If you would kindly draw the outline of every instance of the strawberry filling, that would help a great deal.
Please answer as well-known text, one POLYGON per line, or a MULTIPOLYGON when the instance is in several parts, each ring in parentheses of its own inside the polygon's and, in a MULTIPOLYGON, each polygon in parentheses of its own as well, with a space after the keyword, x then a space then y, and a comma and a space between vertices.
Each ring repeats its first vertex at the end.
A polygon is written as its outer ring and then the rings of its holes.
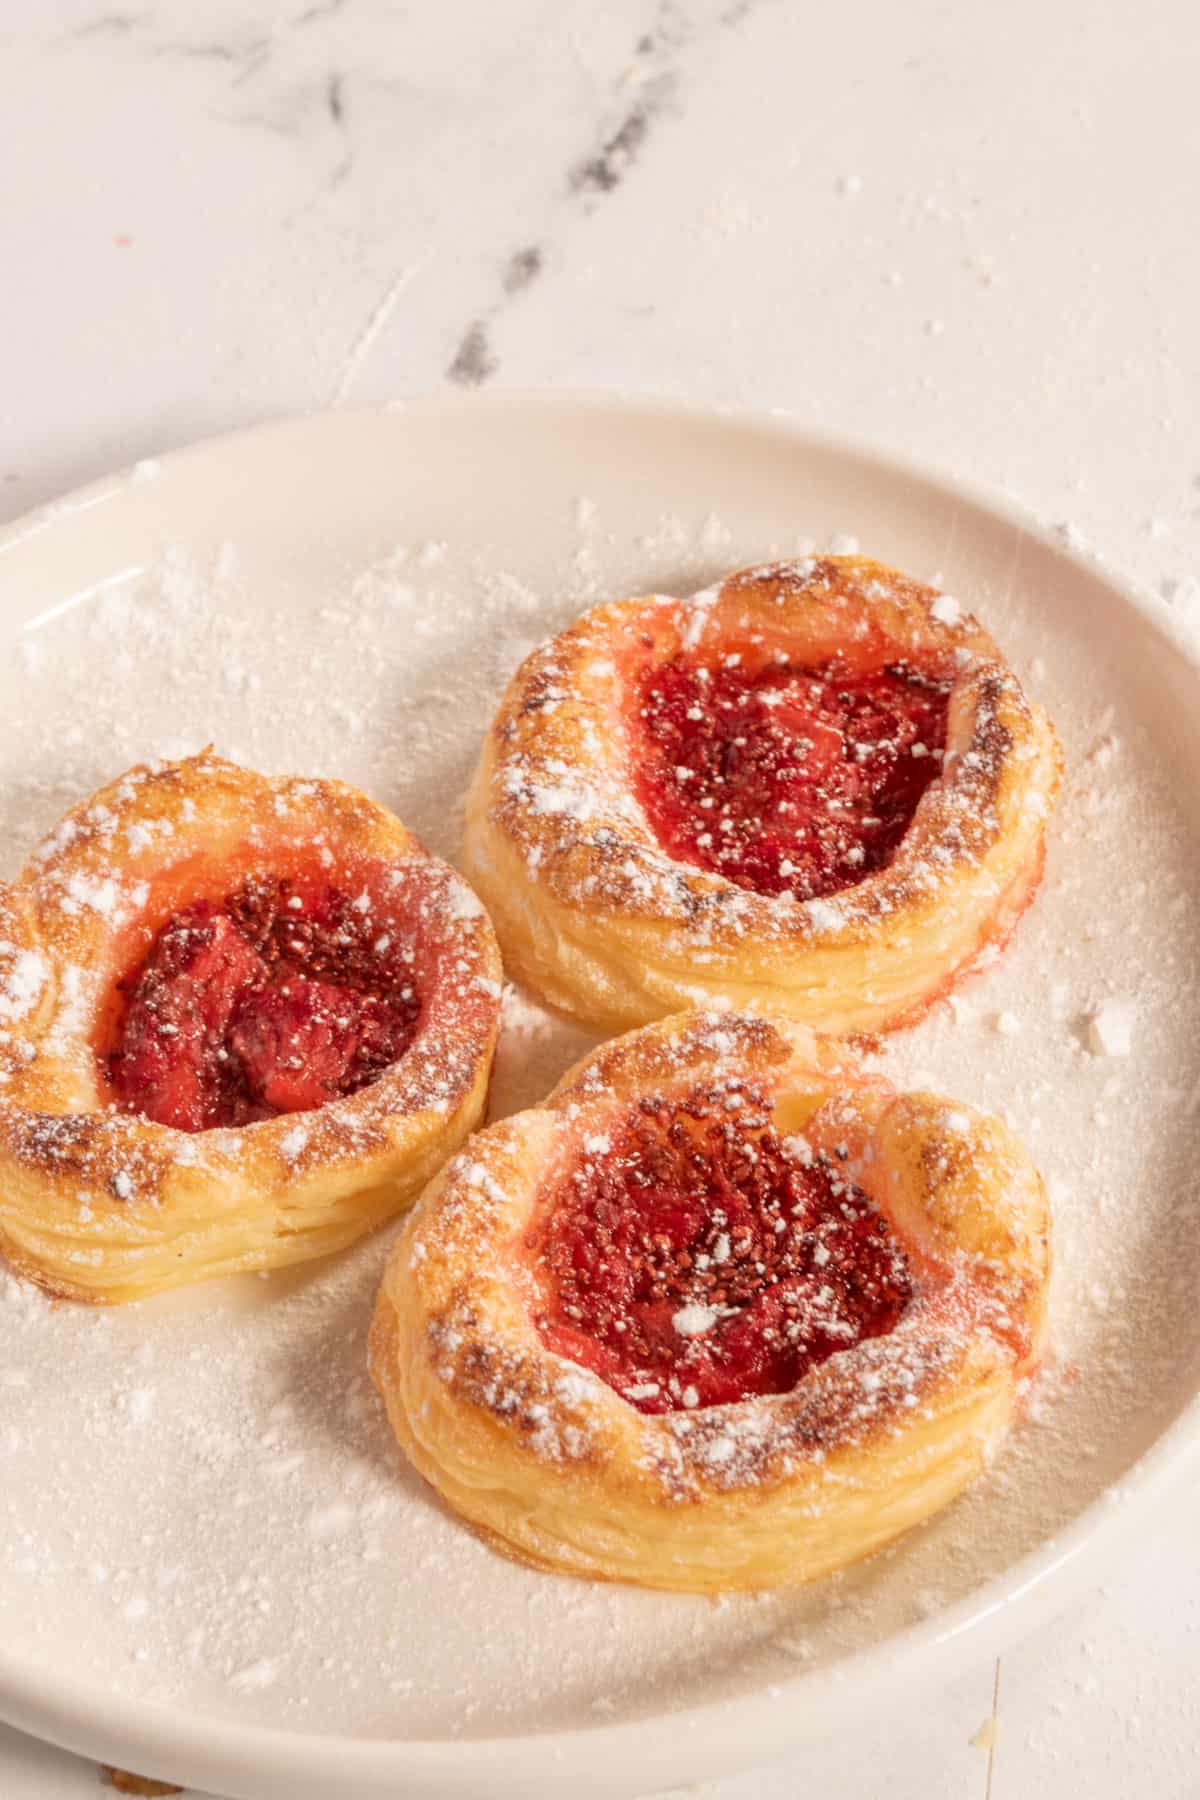
POLYGON ((528 1239, 538 1291, 534 1320, 546 1347, 595 1372, 642 1412, 655 1413, 734 1402, 752 1395, 790 1391, 807 1371, 833 1354, 893 1329, 915 1291, 909 1264, 883 1216, 833 1159, 813 1155, 802 1138, 780 1139, 754 1091, 725 1084, 676 1105, 647 1100, 619 1132, 585 1142, 585 1153, 528 1239))
POLYGON ((415 1033, 420 1007, 413 979, 411 949, 372 919, 368 905, 326 884, 254 876, 218 903, 198 899, 165 922, 143 963, 121 985, 124 1004, 105 1060, 113 1087, 123 1106, 159 1123, 189 1131, 241 1125, 287 1112, 310 1110, 365 1086, 402 1055, 415 1033))
POLYGON ((940 772, 946 741, 950 676, 945 669, 898 662, 869 672, 852 671, 834 660, 810 667, 777 662, 751 668, 736 654, 708 666, 682 655, 646 670, 636 687, 632 722, 638 797, 661 845, 672 857, 722 875, 739 886, 769 895, 790 891, 802 900, 822 896, 856 883, 891 860, 928 785, 940 772))

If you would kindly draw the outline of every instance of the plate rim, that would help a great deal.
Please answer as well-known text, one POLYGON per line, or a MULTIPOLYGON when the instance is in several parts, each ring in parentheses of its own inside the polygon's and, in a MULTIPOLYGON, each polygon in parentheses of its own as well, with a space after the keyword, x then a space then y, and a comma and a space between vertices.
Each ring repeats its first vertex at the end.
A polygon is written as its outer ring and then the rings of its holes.
MULTIPOLYGON (((362 1797, 393 1795, 401 1780, 438 1795, 516 1794, 550 1763, 583 1794, 626 1794, 671 1782, 710 1778, 785 1757, 805 1741, 827 1736, 874 1701, 896 1702, 905 1691, 961 1670, 964 1648, 990 1627, 989 1651, 1005 1648, 1064 1608, 1100 1566, 1108 1564, 1155 1499, 1200 1461, 1200 1390, 1132 1466, 1054 1537, 1021 1557, 952 1606, 841 1662, 724 1698, 616 1723, 479 1738, 367 1738, 246 1723, 116 1694, 97 1682, 30 1673, 0 1645, 0 1720, 74 1752, 249 1800, 281 1794, 318 1800, 348 1784, 362 1797), (741 1747, 756 1745, 750 1763, 741 1747)), ((637 415, 682 426, 725 425, 779 441, 779 447, 871 466, 879 475, 903 478, 1001 521, 1112 592, 1200 678, 1200 650, 1159 595, 1038 518, 1025 502, 903 452, 812 426, 795 412, 690 401, 636 390, 500 387, 470 393, 433 389, 380 406, 312 410, 214 434, 100 477, 0 526, 0 558, 73 516, 122 496, 147 462, 173 469, 239 451, 249 442, 393 418, 503 413, 637 415)))

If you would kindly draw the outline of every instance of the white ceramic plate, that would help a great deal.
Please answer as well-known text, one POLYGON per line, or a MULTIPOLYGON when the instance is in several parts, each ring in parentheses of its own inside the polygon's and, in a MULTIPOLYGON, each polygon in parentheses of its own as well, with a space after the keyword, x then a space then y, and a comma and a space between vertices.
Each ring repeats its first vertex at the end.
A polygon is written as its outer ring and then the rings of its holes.
MULTIPOLYGON (((7 869, 66 804, 135 759, 204 745, 265 769, 340 775, 377 794, 442 852, 455 853, 460 796, 497 691, 526 648, 600 594, 697 588, 725 568, 854 536, 864 549, 941 583, 981 613, 1057 718, 1071 768, 1044 891, 1004 962, 885 1054, 894 1072, 1007 1111, 1048 1173, 1058 1217, 1054 1355, 1028 1418, 973 1493, 889 1554, 813 1591, 719 1603, 571 1583, 516 1568, 487 1550, 435 1504, 395 1453, 364 1372, 364 1325, 388 1234, 339 1261, 285 1277, 234 1282, 107 1314, 54 1305, 0 1271, 0 1715, 78 1750, 237 1796, 628 1794, 756 1763, 864 1708, 905 1678, 926 1679, 1025 1627, 1123 1521, 1144 1518, 1159 1480, 1198 1438, 1200 1217, 1192 1199, 1200 1126, 1200 1050, 1191 1009, 1200 932, 1200 676, 1184 645, 1098 568, 1004 508, 861 451, 807 438, 783 424, 631 402, 497 394, 277 425, 142 466, 25 520, 0 538, 0 854, 7 869), (1133 1004, 1131 1055, 1092 1054, 1086 1018, 1112 996, 1133 1004)), ((535 1099, 586 1040, 514 996, 495 1095, 498 1111, 535 1099)))

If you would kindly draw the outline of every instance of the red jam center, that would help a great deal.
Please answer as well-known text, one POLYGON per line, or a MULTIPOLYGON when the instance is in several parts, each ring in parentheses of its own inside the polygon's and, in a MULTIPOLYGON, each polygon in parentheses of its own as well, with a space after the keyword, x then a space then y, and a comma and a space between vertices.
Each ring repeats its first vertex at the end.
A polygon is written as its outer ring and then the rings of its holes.
POLYGON ((164 924, 143 964, 121 986, 128 999, 107 1061, 111 1080, 124 1106, 156 1122, 188 1131, 242 1124, 319 1106, 368 1084, 401 1055, 413 1038, 420 1007, 413 979, 411 949, 372 921, 369 905, 323 883, 253 876, 217 904, 198 899, 164 924))
POLYGON ((713 1405, 791 1389, 810 1367, 896 1325, 914 1290, 908 1264, 884 1218, 832 1160, 811 1155, 801 1139, 780 1140, 752 1090, 725 1088, 676 1106, 649 1100, 618 1138, 592 1143, 532 1242, 542 1301, 535 1320, 546 1347, 592 1370, 646 1414, 713 1405))
POLYGON ((856 883, 891 859, 927 786, 941 770, 951 681, 907 663, 852 674, 833 661, 809 667, 773 663, 751 672, 736 654, 711 667, 681 657, 647 670, 639 686, 635 727, 643 751, 637 758, 639 799, 661 844, 673 857, 715 872, 745 888, 768 894, 792 891, 800 900, 822 896, 856 883))

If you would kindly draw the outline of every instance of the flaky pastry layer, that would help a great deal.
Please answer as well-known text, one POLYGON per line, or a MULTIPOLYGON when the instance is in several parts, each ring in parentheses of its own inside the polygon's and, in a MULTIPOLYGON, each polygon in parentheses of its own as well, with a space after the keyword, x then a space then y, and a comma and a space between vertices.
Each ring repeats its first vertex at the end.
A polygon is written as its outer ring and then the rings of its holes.
POLYGON ((815 1027, 838 1034, 889 1029, 909 1021, 1006 942, 1041 878, 1046 825, 1060 784, 1061 754, 1049 718, 1026 695, 989 635, 948 597, 868 558, 831 556, 743 571, 687 601, 655 595, 601 605, 526 659, 513 678, 489 731, 467 802, 464 866, 490 909, 509 971, 546 1000, 601 1030, 622 1030, 692 1005, 779 1005, 815 1027), (642 670, 681 654, 714 655, 747 645, 807 666, 838 656, 851 668, 875 669, 912 655, 952 656, 958 672, 950 697, 946 756, 889 864, 824 899, 761 894, 670 856, 660 845, 634 793, 627 709, 630 688, 642 670))
POLYGON ((498 1026, 502 968, 490 921, 470 888, 383 808, 342 783, 294 778, 267 779, 206 753, 183 761, 137 766, 63 817, 0 897, 0 1252, 20 1271, 58 1295, 100 1303, 125 1301, 209 1277, 300 1262, 339 1249, 402 1209, 475 1125, 483 1110, 498 1026), (96 1044, 114 983, 140 962, 166 919, 195 899, 220 900, 253 865, 283 875, 314 868, 348 884, 367 871, 402 907, 425 962, 417 1033, 403 1056, 370 1085, 318 1108, 228 1129, 186 1133, 118 1109, 106 1088, 96 1044))
POLYGON ((673 1017, 605 1044, 570 1072, 544 1104, 478 1133, 433 1182, 407 1222, 386 1269, 370 1334, 371 1369, 398 1440, 416 1467, 467 1522, 509 1554, 544 1569, 673 1590, 756 1589, 811 1580, 876 1550, 945 1505, 973 1478, 1007 1427, 1043 1340, 1051 1226, 1042 1180, 1002 1122, 925 1093, 899 1094, 782 1014, 695 1013, 673 1017), (802 1133, 814 1152, 834 1155, 883 1213, 920 1276, 914 1297, 897 1326, 811 1368, 792 1391, 697 1410, 644 1415, 596 1375, 546 1349, 531 1316, 529 1225, 541 1195, 645 1098, 680 1099, 699 1085, 749 1080, 767 1099, 780 1133, 802 1133))

